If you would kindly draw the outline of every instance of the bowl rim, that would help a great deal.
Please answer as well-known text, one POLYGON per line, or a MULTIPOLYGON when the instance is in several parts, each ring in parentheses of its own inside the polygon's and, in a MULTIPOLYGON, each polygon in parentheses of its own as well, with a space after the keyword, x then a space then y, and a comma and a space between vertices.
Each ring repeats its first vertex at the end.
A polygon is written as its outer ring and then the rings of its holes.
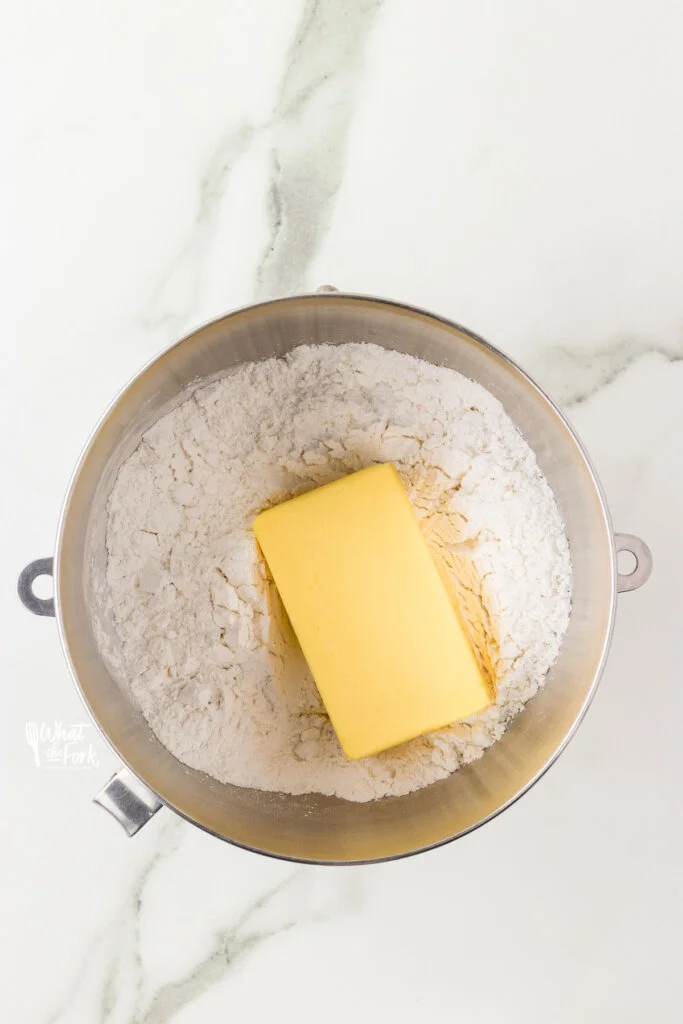
POLYGON ((573 426, 553 400, 516 361, 478 334, 449 318, 412 304, 362 293, 347 292, 325 287, 315 291, 245 304, 202 323, 152 356, 118 391, 96 423, 82 449, 70 478, 59 516, 54 561, 54 593, 56 622, 61 646, 77 691, 90 717, 108 746, 122 763, 160 802, 189 823, 220 840, 238 848, 270 858, 295 863, 334 867, 376 864, 399 860, 437 849, 469 835, 508 809, 531 790, 557 760, 574 737, 594 697, 603 674, 614 631, 617 591, 617 559, 612 522, 603 488, 589 454, 573 426), (592 682, 573 722, 556 748, 534 775, 511 797, 480 820, 452 835, 412 849, 376 857, 355 859, 320 859, 281 853, 256 847, 227 836, 198 821, 150 786, 128 759, 124 757, 101 725, 79 680, 64 626, 61 607, 61 567, 65 527, 72 498, 83 467, 103 427, 123 397, 147 371, 168 354, 205 330, 243 313, 302 301, 309 302, 348 302, 384 306, 425 317, 465 336, 511 366, 550 407, 572 438, 583 460, 596 494, 604 528, 609 541, 610 583, 610 609, 599 657, 592 682))

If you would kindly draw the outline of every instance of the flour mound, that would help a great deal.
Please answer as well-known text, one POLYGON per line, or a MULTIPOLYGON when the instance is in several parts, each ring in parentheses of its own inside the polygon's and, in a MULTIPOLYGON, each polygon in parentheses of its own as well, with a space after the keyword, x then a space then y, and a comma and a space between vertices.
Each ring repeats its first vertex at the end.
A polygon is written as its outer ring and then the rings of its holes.
POLYGON ((152 427, 120 469, 108 505, 108 587, 131 692, 157 737, 181 761, 222 781, 257 789, 293 793, 319 792, 361 802, 420 789, 481 756, 540 687, 557 655, 570 617, 571 571, 567 540, 555 501, 530 448, 493 395, 457 372, 368 344, 299 347, 284 358, 244 365, 217 382, 204 386, 152 427), (373 757, 349 762, 342 752, 258 552, 250 526, 255 516, 269 506, 369 465, 388 461, 396 465, 482 664, 496 688, 496 702, 483 713, 373 757))

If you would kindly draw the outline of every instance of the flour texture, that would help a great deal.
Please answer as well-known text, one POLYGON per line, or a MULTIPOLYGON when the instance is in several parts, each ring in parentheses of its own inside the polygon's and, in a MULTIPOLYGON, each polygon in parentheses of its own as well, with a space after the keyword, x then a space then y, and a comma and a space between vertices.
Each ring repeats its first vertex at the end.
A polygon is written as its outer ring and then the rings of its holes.
POLYGON ((318 792, 357 801, 408 793, 442 778, 484 753, 544 682, 570 620, 571 568, 565 531, 551 491, 527 443, 492 394, 456 372, 366 343, 337 346, 301 346, 284 358, 243 365, 224 378, 200 388, 146 432, 137 450, 122 464, 108 503, 107 581, 130 690, 157 737, 179 760, 220 780, 247 787, 291 793, 318 792), (396 465, 418 515, 425 536, 496 695, 491 708, 469 719, 359 762, 345 759, 250 530, 254 517, 267 507, 364 467, 389 460, 396 465))

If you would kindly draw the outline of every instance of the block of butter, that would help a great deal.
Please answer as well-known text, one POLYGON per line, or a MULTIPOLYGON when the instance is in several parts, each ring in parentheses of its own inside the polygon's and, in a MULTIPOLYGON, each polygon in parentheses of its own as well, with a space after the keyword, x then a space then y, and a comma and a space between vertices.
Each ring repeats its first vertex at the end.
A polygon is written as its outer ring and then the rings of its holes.
POLYGON ((254 521, 255 534, 345 754, 352 759, 365 757, 483 710, 490 702, 490 692, 423 537, 409 498, 392 463, 367 468, 262 512, 254 521))

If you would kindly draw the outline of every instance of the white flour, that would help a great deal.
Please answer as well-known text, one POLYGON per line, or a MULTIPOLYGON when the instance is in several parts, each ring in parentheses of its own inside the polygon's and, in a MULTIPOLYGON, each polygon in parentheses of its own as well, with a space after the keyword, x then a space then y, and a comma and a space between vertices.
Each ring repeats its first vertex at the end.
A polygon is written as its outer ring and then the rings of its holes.
POLYGON ((571 572, 566 537, 554 499, 533 454, 496 399, 461 374, 370 345, 300 347, 284 359, 251 364, 200 390, 153 426, 119 472, 109 503, 107 577, 132 693, 157 736, 178 759, 227 783, 288 793, 319 792, 361 801, 420 789, 480 756, 540 687, 559 650, 569 619, 571 572), (251 521, 265 507, 375 462, 396 464, 480 656, 496 685, 496 704, 471 719, 359 762, 345 759, 286 621, 253 540, 251 521))

